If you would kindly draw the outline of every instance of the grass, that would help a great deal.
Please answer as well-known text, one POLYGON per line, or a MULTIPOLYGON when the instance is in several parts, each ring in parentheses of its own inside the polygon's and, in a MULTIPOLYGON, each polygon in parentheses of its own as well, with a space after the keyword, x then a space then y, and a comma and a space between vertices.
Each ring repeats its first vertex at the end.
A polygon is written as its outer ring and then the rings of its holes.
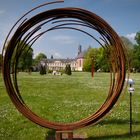
MULTIPOLYGON (((92 79, 90 73, 79 72, 75 72, 70 76, 64 75, 60 76, 46 75, 42 76, 37 73, 32 73, 30 76, 26 73, 18 73, 18 83, 21 94, 25 102, 28 106, 31 109, 38 115, 51 121, 58 122, 71 122, 79 120, 88 116, 95 112, 100 106, 104 101, 108 93, 109 83, 110 78, 108 73, 95 73, 94 79, 92 79)), ((140 134, 140 85, 140 74, 137 73, 130 76, 135 80, 135 91, 133 95, 133 134, 131 137, 129 134, 129 95, 127 92, 122 94, 119 100, 119 104, 115 106, 109 114, 100 122, 98 124, 77 130, 73 133, 85 135, 87 138, 87 140, 127 140, 131 138, 133 140, 139 140, 140 134)), ((50 130, 46 128, 43 128, 31 122, 19 113, 11 102, 6 92, 2 78, 0 75, 0 140, 44 140, 46 136, 50 133, 50 130)))

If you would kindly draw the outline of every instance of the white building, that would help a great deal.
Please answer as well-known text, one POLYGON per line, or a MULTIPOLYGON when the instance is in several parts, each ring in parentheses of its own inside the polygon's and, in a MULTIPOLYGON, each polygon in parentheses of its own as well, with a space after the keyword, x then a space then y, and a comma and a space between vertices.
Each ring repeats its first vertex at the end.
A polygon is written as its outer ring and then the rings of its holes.
POLYGON ((66 65, 69 64, 70 64, 72 72, 73 71, 83 71, 84 54, 84 52, 82 52, 82 48, 80 45, 78 48, 78 54, 76 58, 74 59, 54 59, 52 55, 51 58, 52 59, 46 59, 42 61, 45 61, 46 65, 48 70, 55 70, 53 71, 65 70, 66 65))
POLYGON ((47 68, 50 70, 54 70, 59 71, 60 70, 64 70, 67 64, 70 64, 72 72, 73 71, 77 70, 76 69, 76 63, 75 59, 47 59, 47 68))

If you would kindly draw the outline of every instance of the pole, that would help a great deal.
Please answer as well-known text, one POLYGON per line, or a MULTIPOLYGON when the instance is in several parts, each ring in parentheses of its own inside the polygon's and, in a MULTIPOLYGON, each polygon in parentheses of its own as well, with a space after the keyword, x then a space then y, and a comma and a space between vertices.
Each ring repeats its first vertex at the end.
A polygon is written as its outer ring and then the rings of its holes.
POLYGON ((132 95, 134 91, 134 90, 133 86, 134 82, 132 79, 128 79, 128 83, 130 87, 129 86, 130 99, 130 135, 132 135, 132 95))
MULTIPOLYGON (((130 135, 132 135, 132 92, 130 90, 130 135)), ((131 86, 130 85, 130 87, 131 87, 131 86)))
POLYGON ((92 56, 91 61, 91 75, 93 79, 94 76, 94 58, 92 56))
POLYGON ((92 64, 91 73, 92 79, 94 76, 94 64, 92 64))

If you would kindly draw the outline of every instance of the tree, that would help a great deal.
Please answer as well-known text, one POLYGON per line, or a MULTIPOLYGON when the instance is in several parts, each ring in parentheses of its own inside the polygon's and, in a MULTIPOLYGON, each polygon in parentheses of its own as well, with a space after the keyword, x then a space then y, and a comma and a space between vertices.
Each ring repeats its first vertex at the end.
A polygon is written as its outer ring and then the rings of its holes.
POLYGON ((134 45, 133 58, 132 64, 132 68, 133 68, 138 72, 140 72, 140 45, 134 45))
POLYGON ((29 46, 26 46, 26 48, 23 52, 19 59, 18 68, 18 69, 23 71, 26 70, 30 71, 32 65, 33 59, 33 52, 32 48, 29 48, 29 46))
POLYGON ((106 56, 106 50, 105 50, 101 47, 97 48, 93 48, 89 47, 86 52, 84 58, 85 56, 84 65, 84 71, 89 71, 90 73, 92 66, 94 66, 94 70, 97 71, 98 69, 102 69, 102 71, 109 71, 109 68, 106 56))
POLYGON ((93 54, 92 53, 92 49, 93 48, 89 47, 86 52, 84 56, 84 60, 83 69, 85 71, 90 71, 91 69, 91 65, 92 67, 91 62, 92 62, 91 58, 93 54))
POLYGON ((136 43, 134 46, 133 52, 133 56, 132 61, 133 59, 132 64, 132 68, 136 70, 134 71, 140 72, 140 31, 138 32, 137 32, 135 37, 136 43))
POLYGON ((107 52, 108 50, 108 49, 101 47, 98 49, 98 56, 96 62, 97 60, 97 63, 98 67, 96 68, 100 69, 105 72, 109 72, 110 68, 109 67, 110 61, 110 57, 107 52))
POLYGON ((46 69, 45 65, 41 65, 40 68, 40 74, 42 75, 46 74, 46 69))
POLYGON ((0 71, 1 73, 2 65, 2 54, 0 54, 0 71))
POLYGON ((126 49, 131 50, 133 49, 133 43, 127 38, 123 36, 121 36, 121 39, 124 44, 126 48, 126 49))
POLYGON ((126 61, 127 59, 128 63, 126 63, 126 69, 128 66, 127 65, 129 64, 131 68, 131 66, 134 60, 133 56, 134 44, 127 38, 123 36, 122 35, 121 40, 122 40, 126 50, 124 50, 124 51, 126 55, 126 61))
POLYGON ((135 39, 138 45, 140 45, 140 31, 136 33, 135 39))
MULTIPOLYGON (((84 58, 85 58, 83 67, 84 71, 89 71, 90 72, 91 71, 92 63, 94 62, 95 62, 97 51, 98 51, 97 48, 93 48, 89 47, 86 52, 84 58)), ((95 65, 97 64, 94 63, 94 67, 96 70, 96 66, 95 65)))
POLYGON ((65 70, 65 74, 69 75, 73 74, 71 72, 71 69, 70 64, 67 64, 65 70))
POLYGON ((38 65, 42 59, 47 59, 47 57, 44 53, 40 53, 35 57, 34 61, 34 65, 38 65))
POLYGON ((12 56, 11 66, 12 66, 14 62, 15 65, 15 62, 19 62, 17 64, 17 69, 22 71, 26 70, 30 71, 31 65, 32 67, 33 57, 33 50, 30 45, 25 43, 24 41, 20 41, 15 48, 12 56))

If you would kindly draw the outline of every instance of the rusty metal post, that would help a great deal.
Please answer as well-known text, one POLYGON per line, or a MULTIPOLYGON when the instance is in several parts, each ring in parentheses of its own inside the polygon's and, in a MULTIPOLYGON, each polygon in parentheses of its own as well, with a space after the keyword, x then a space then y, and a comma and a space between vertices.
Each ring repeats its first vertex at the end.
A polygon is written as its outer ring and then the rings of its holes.
POLYGON ((63 138, 64 138, 68 140, 73 140, 73 132, 71 131, 56 131, 55 136, 55 140, 63 140, 63 138), (66 136, 62 135, 64 134, 68 134, 66 136), (67 138, 65 138, 65 137, 66 137, 67 138))
POLYGON ((62 140, 62 132, 58 131, 56 131, 55 136, 55 140, 62 140))
POLYGON ((73 132, 68 132, 68 140, 73 140, 73 132))

